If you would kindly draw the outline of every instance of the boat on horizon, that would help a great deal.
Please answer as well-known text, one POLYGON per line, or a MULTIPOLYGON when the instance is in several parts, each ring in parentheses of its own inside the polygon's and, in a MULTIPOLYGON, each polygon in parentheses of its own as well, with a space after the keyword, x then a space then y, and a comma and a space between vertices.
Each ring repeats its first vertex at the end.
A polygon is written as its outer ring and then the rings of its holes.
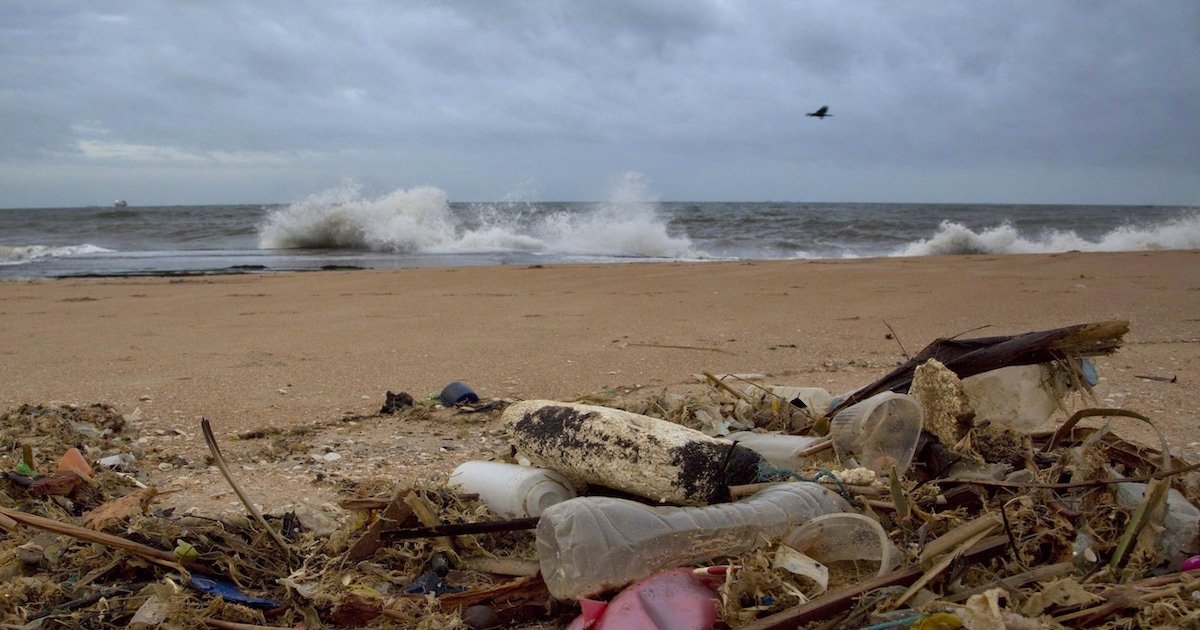
POLYGON ((127 207, 128 203, 125 199, 117 199, 114 203, 114 207, 119 208, 123 208, 127 207))

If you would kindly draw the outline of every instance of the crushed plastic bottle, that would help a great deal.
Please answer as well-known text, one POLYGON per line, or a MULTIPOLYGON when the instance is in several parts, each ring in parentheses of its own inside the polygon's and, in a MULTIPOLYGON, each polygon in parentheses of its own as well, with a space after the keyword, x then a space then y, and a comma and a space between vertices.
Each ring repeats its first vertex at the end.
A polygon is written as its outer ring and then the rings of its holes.
POLYGON ((681 566, 724 555, 735 555, 783 537, 791 528, 820 515, 849 510, 849 506, 836 493, 817 483, 794 482, 773 485, 742 501, 697 507, 657 507, 627 500, 605 497, 579 497, 548 507, 542 514, 537 529, 537 548, 542 575, 554 598, 572 600, 597 594, 638 580, 661 570, 681 566))

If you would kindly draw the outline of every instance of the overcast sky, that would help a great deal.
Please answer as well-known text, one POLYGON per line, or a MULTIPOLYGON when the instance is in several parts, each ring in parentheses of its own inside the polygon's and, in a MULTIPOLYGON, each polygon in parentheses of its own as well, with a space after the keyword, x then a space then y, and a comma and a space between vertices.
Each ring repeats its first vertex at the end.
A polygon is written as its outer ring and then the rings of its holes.
POLYGON ((107 204, 122 196, 134 205, 291 202, 354 179, 369 196, 431 184, 453 200, 600 200, 623 173, 640 173, 658 200, 1200 204, 1200 3, 1195 0, 980 2, 811 2, 798 0, 313 2, 93 2, 0 0, 0 208, 107 204), (827 104, 833 117, 821 120, 803 115, 827 104))

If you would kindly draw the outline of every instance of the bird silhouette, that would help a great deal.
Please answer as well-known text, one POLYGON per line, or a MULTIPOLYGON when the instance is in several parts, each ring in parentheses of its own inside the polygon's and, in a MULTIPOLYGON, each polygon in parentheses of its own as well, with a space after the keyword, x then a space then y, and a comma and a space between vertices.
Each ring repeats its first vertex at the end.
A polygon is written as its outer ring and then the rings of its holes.
POLYGON ((820 119, 831 116, 833 115, 828 114, 828 106, 822 106, 813 112, 807 113, 806 116, 816 117, 820 119))

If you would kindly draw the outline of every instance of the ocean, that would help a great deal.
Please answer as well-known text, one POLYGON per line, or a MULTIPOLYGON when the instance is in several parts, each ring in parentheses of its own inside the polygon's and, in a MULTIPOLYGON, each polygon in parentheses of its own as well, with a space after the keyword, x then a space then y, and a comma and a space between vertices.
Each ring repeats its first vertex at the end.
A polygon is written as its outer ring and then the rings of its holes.
POLYGON ((170 275, 347 269, 668 261, 806 259, 1145 250, 1200 249, 1200 207, 1128 206, 763 202, 657 202, 633 194, 593 203, 518 202, 450 203, 445 192, 428 186, 372 197, 346 185, 291 204, 245 205, 0 209, 0 279, 90 276, 170 275))

